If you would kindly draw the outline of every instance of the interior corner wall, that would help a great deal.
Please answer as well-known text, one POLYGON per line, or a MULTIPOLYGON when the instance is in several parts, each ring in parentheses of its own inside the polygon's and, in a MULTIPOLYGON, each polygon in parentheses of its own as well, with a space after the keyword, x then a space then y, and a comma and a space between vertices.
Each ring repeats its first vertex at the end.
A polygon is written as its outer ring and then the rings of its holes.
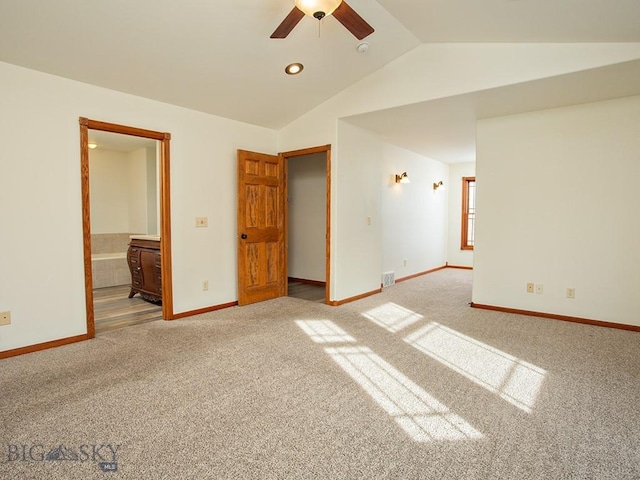
POLYGON ((3 229, 0 252, 0 264, 4 273, 0 278, 0 311, 11 311, 12 324, 0 327, 0 352, 86 334, 84 280, 79 117, 171 133, 171 205, 174 313, 180 313, 237 301, 236 224, 237 152, 239 148, 273 154, 278 151, 278 135, 276 131, 73 81, 0 62, 0 127, 3 137, 0 147, 0 178, 6 179, 0 193, 0 220, 3 229), (195 228, 195 217, 208 216, 209 228, 195 228), (209 280, 209 291, 201 291, 202 280, 209 280))
POLYGON ((380 175, 382 238, 382 269, 384 273, 393 271, 397 280, 445 265, 447 257, 447 222, 448 200, 446 191, 437 191, 433 189, 433 184, 442 180, 446 186, 449 182, 449 165, 387 143, 383 143, 380 175), (411 183, 403 184, 395 183, 395 175, 406 171, 411 183))
POLYGON ((340 159, 339 164, 331 163, 334 170, 332 177, 334 184, 332 192, 332 264, 331 300, 339 301, 379 289, 381 282, 382 263, 380 171, 383 156, 381 140, 373 133, 342 121, 338 121, 338 134, 337 153, 340 159))
POLYGON ((288 226, 288 277, 322 282, 326 282, 326 226, 327 170, 326 153, 320 153, 287 158, 287 184, 288 192, 287 196, 288 226))
MULTIPOLYGON (((147 189, 148 185, 147 174, 147 148, 141 148, 127 153, 127 176, 125 177, 129 187, 128 192, 129 227, 126 232, 142 234, 157 233, 148 231, 148 194, 147 189)), ((154 198, 152 203, 157 203, 158 199, 154 198)))
POLYGON ((147 225, 146 232, 149 234, 159 234, 160 230, 159 225, 159 216, 160 190, 158 182, 158 168, 157 151, 159 148, 159 142, 155 141, 155 147, 148 147, 145 149, 146 153, 146 190, 147 196, 146 200, 147 208, 147 225))
POLYGON ((451 164, 449 170, 449 181, 447 187, 449 200, 448 225, 448 238, 447 263, 452 266, 473 267, 473 250, 461 250, 462 221, 462 177, 475 177, 475 162, 467 162, 462 163, 451 164))
POLYGON ((637 184, 640 174, 640 134, 640 96, 478 121, 477 132, 477 203, 476 242, 474 254, 473 302, 483 304, 640 326, 637 305, 640 288, 640 222, 636 220, 637 184), (540 294, 525 292, 528 281, 543 286, 540 294), (575 298, 567 298, 566 288, 575 288, 575 298))

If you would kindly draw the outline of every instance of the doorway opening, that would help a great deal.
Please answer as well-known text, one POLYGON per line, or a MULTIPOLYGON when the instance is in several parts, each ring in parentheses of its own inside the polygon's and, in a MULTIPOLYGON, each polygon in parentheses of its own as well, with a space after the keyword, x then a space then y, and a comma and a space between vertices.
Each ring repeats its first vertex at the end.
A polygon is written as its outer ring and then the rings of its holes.
POLYGON ((330 300, 329 278, 330 272, 330 188, 331 184, 330 145, 282 153, 286 161, 287 195, 286 203, 287 217, 287 266, 288 296, 315 302, 329 304, 330 300))
POLYGON ((162 318, 169 320, 173 318, 170 242, 169 175, 170 134, 80 118, 83 231, 87 335, 92 339, 96 332, 162 318), (138 283, 144 272, 138 272, 131 251, 127 251, 128 244, 138 238, 157 250, 157 281, 161 286, 153 303, 139 297, 131 298, 136 293, 144 293, 138 283))
POLYGON ((314 275, 318 275, 321 280, 307 279, 319 283, 324 290, 323 302, 330 305, 330 261, 331 257, 330 240, 331 170, 330 155, 331 145, 326 145, 281 153, 277 156, 243 150, 238 150, 238 194, 237 219, 238 302, 240 306, 288 295, 288 221, 289 210, 286 205, 288 184, 287 177, 287 164, 297 157, 320 155, 324 162, 324 201, 320 200, 320 209, 324 208, 324 228, 320 220, 320 230, 324 229, 324 240, 320 238, 322 231, 316 237, 324 251, 315 256, 324 267, 324 276, 320 271, 323 267, 316 268, 314 275))

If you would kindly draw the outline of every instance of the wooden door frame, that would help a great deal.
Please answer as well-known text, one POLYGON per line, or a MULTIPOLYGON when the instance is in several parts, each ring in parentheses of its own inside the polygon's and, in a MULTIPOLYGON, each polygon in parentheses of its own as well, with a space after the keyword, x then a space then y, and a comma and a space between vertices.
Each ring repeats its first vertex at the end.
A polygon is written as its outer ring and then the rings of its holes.
MULTIPOLYGON (((331 144, 326 145, 285 152, 279 154, 285 159, 285 201, 288 189, 288 164, 289 158, 321 153, 325 153, 326 163, 326 216, 325 249, 326 253, 325 260, 325 304, 331 305, 330 292, 330 275, 331 253, 331 144)), ((289 224, 288 219, 288 202, 285 202, 286 207, 285 224, 285 245, 286 257, 288 260, 288 228, 289 224)), ((287 282, 287 278, 285 278, 285 283, 287 282)))
POLYGON ((162 314, 165 321, 174 319, 173 306, 172 279, 171 244, 170 189, 170 144, 171 134, 166 132, 160 132, 93 120, 80 116, 81 185, 85 289, 87 338, 95 338, 95 326, 91 253, 91 242, 89 160, 88 135, 88 130, 97 130, 152 139, 160 141, 160 238, 162 289, 162 314))

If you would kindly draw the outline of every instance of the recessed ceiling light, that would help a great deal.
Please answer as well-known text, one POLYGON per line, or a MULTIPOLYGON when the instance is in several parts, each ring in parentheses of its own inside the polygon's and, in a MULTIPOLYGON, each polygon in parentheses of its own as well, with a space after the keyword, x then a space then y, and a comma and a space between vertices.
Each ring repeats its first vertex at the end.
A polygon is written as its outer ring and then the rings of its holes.
POLYGON ((288 65, 285 69, 285 72, 289 75, 296 75, 300 73, 304 68, 304 66, 300 63, 293 63, 288 65))

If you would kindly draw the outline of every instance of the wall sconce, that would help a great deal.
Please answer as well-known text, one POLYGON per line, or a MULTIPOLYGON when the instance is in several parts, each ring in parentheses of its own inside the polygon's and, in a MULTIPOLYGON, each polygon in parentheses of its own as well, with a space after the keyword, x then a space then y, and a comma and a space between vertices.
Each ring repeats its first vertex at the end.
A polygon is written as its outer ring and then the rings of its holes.
POLYGON ((445 190, 445 187, 443 181, 439 181, 439 182, 433 184, 433 189, 436 190, 445 190))
POLYGON ((395 177, 395 182, 398 183, 410 183, 409 177, 408 176, 406 172, 405 172, 400 175, 396 174, 395 177))

